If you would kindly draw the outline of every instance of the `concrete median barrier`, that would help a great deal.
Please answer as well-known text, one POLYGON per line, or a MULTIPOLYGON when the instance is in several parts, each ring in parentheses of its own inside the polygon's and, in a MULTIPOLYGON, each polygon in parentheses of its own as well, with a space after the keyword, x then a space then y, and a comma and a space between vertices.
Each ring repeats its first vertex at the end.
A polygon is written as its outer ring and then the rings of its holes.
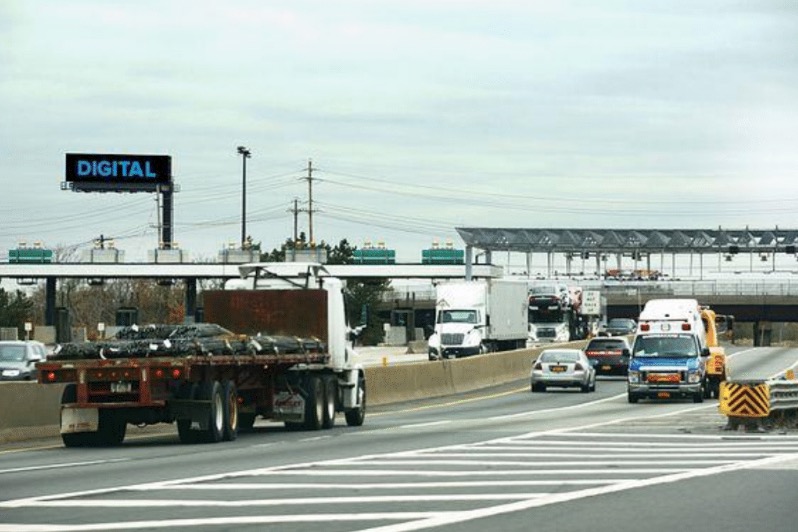
MULTIPOLYGON (((542 350, 553 346, 542 346, 533 348, 455 359, 405 364, 398 366, 375 366, 365 368, 368 391, 368 404, 373 405, 381 405, 404 401, 437 397, 476 390, 529 377, 533 362, 542 350)), ((586 341, 578 341, 565 344, 556 344, 561 348, 584 348, 586 341)))
MULTIPOLYGON (((543 349, 551 346, 534 348, 455 359, 388 366, 365 367, 368 395, 368 404, 374 406, 406 401, 438 397, 471 391, 529 377, 533 361, 543 349)), ((0 443, 55 436, 59 434, 60 400, 64 385, 46 385, 30 382, 1 382, 0 390, 0 443)), ((566 344, 558 344, 557 347, 585 348, 585 340, 566 344)))
POLYGON ((33 382, 1 382, 0 388, 0 443, 52 436, 57 436, 60 432, 59 426, 60 420, 60 403, 64 385, 44 385, 33 382))

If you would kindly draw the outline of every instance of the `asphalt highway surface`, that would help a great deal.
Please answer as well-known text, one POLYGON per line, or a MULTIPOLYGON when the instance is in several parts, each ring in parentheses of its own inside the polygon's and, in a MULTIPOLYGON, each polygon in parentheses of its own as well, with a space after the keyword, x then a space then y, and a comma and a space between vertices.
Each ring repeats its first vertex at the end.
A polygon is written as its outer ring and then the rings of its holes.
MULTIPOLYGON (((550 531, 731 530, 794 530, 796 521, 795 488, 798 483, 798 431, 745 432, 728 430, 726 419, 718 413, 717 401, 644 401, 628 404, 623 377, 600 378, 594 394, 568 390, 531 394, 526 380, 478 392, 369 409, 364 427, 350 428, 340 416, 334 429, 316 432, 290 431, 275 423, 257 422, 254 432, 241 434, 236 441, 214 444, 181 445, 175 430, 130 429, 124 444, 114 448, 64 448, 57 439, 0 446, 0 531, 174 530, 381 531, 550 531)), ((779 348, 734 348, 730 360, 732 371, 781 373, 798 362, 798 350, 779 348)))

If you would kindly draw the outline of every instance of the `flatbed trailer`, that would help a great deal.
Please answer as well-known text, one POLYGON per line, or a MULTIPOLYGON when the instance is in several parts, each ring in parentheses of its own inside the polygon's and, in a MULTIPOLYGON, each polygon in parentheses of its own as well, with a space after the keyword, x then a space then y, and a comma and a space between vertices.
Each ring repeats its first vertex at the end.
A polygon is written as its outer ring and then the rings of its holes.
POLYGON ((315 430, 332 428, 337 412, 343 412, 348 426, 358 426, 364 423, 366 403, 365 375, 362 367, 351 363, 348 350, 342 345, 330 345, 329 338, 338 343, 346 336, 331 330, 343 328, 343 302, 340 283, 328 281, 326 290, 311 286, 305 289, 215 291, 208 296, 214 307, 209 314, 229 317, 233 322, 246 313, 251 327, 272 327, 280 331, 280 336, 236 334, 217 326, 224 333, 211 336, 175 336, 175 331, 165 338, 142 338, 132 341, 81 344, 55 354, 54 358, 37 364, 38 382, 46 384, 66 384, 61 400, 61 433, 65 446, 115 445, 123 442, 128 424, 175 423, 182 443, 213 442, 236 439, 239 430, 252 429, 257 417, 284 422, 288 427, 315 430), (296 324, 307 335, 309 325, 319 335, 290 337, 284 329, 296 324), (314 316, 303 320, 296 316, 296 308, 314 316), (237 312, 230 313, 230 304, 242 306, 237 312))

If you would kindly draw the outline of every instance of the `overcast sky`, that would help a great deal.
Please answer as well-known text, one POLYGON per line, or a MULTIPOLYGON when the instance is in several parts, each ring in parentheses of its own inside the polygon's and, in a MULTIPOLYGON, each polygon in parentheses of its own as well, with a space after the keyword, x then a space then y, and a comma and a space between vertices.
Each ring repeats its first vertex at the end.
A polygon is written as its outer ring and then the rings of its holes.
MULTIPOLYGON (((314 238, 335 244, 344 237, 357 247, 383 240, 401 262, 417 262, 434 240, 462 245, 454 227, 739 228, 798 227, 798 3, 786 1, 619 0, 551 1, 212 1, 4 0, 0 5, 0 181, 3 193, 0 256, 23 241, 87 249, 100 234, 114 238, 128 261, 143 261, 158 242, 156 201, 153 194, 78 193, 62 190, 65 152, 170 154, 179 191, 174 198, 175 241, 195 259, 213 259, 227 243, 241 240, 241 144, 251 150, 247 175, 247 232, 268 251, 293 234, 292 202, 307 210, 307 163, 313 160, 314 238)), ((307 213, 299 217, 299 231, 308 231, 307 213)))

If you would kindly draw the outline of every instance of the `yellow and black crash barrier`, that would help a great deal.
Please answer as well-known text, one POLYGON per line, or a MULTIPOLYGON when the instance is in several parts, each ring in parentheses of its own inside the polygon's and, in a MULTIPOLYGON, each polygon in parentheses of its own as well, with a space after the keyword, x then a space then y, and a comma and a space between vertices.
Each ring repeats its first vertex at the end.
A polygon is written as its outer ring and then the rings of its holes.
POLYGON ((723 414, 730 417, 753 418, 768 417, 770 413, 770 388, 768 384, 762 383, 749 384, 725 381, 720 383, 719 411, 723 414))

